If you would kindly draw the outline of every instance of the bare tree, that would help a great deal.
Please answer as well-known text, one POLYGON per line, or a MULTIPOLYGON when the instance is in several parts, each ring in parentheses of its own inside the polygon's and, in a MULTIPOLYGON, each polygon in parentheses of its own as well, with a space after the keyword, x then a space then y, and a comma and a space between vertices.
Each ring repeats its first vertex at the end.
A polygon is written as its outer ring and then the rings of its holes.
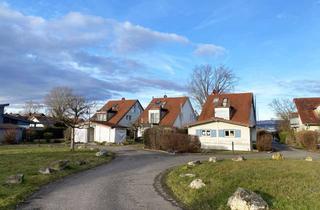
POLYGON ((84 96, 72 94, 68 100, 67 105, 66 116, 64 120, 67 126, 71 128, 72 129, 72 133, 71 144, 70 146, 72 151, 74 150, 75 134, 75 129, 81 127, 81 122, 85 120, 85 117, 88 116, 89 111, 90 113, 90 108, 94 105, 90 103, 83 97, 84 96))
POLYGON ((274 99, 269 105, 273 110, 278 117, 284 122, 282 123, 281 124, 281 129, 288 130, 290 129, 290 117, 293 112, 295 112, 295 107, 292 101, 288 99, 274 99))
POLYGON ((39 113, 43 107, 43 105, 38 102, 36 102, 32 100, 28 101, 26 101, 24 106, 23 109, 23 114, 30 114, 39 113))
POLYGON ((205 103, 209 95, 214 92, 218 94, 228 92, 233 90, 238 80, 233 71, 229 68, 223 65, 214 68, 210 65, 202 65, 200 66, 196 66, 193 70, 190 81, 189 80, 188 86, 189 92, 194 100, 195 100, 196 104, 200 107, 205 103))
POLYGON ((45 98, 45 103, 49 111, 54 118, 62 122, 67 126, 72 129, 71 143, 70 147, 72 151, 74 150, 75 134, 75 129, 81 127, 81 122, 86 119, 91 108, 94 104, 89 102, 83 96, 75 94, 71 88, 65 87, 56 87, 51 90, 45 98))
POLYGON ((45 99, 45 103, 47 107, 49 114, 54 118, 60 121, 63 121, 67 111, 68 107, 69 100, 72 95, 72 89, 68 87, 55 87, 46 95, 45 99))

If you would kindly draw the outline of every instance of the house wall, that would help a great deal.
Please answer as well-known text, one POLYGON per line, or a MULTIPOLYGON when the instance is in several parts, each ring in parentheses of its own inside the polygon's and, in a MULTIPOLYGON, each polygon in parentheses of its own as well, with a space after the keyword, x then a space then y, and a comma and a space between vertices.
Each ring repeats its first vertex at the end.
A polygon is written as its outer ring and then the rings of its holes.
POLYGON ((228 150, 232 150, 232 141, 234 144, 234 150, 247 151, 252 151, 252 140, 256 138, 255 128, 253 129, 248 127, 221 122, 212 122, 210 123, 204 124, 191 127, 188 128, 188 135, 198 135, 201 143, 201 147, 205 149, 215 149, 228 150), (226 130, 240 130, 240 137, 219 137, 219 130, 226 130), (200 136, 197 134, 197 130, 215 130, 216 134, 216 137, 206 136, 200 136))
POLYGON ((132 106, 132 107, 128 112, 120 121, 118 124, 121 126, 127 127, 131 127, 132 125, 138 118, 143 111, 143 109, 140 104, 141 103, 136 102, 134 106, 132 106), (131 116, 131 120, 127 120, 126 116, 127 116, 129 115, 131 116))
POLYGON ((192 123, 196 121, 196 117, 190 101, 189 98, 186 103, 183 106, 181 112, 175 121, 173 125, 174 127, 181 128, 188 124, 192 123))
POLYGON ((33 122, 38 123, 36 125, 34 124, 30 124, 30 127, 43 128, 44 128, 44 125, 42 124, 38 124, 40 121, 37 119, 33 117, 31 120, 33 122))
POLYGON ((88 129, 86 128, 76 128, 75 131, 75 142, 88 143, 88 137, 87 139, 88 129))

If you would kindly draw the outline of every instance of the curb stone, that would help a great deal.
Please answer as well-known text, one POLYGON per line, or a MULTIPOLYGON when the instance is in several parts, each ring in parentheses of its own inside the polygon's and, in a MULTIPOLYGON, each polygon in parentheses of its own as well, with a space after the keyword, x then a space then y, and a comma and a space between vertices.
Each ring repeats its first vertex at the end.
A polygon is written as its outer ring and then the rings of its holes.
POLYGON ((174 199, 171 195, 171 193, 169 189, 162 183, 164 183, 165 175, 169 173, 171 169, 168 169, 160 173, 155 177, 153 186, 156 192, 165 200, 171 203, 173 206, 178 207, 178 208, 183 210, 186 209, 183 204, 174 199))

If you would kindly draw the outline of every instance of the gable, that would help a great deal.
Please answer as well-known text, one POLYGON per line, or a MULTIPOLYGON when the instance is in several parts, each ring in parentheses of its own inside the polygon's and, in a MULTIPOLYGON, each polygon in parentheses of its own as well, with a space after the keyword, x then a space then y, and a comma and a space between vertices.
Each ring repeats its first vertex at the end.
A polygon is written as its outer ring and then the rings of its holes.
POLYGON ((139 123, 144 124, 148 124, 149 118, 149 110, 153 109, 157 109, 161 108, 158 104, 162 104, 162 110, 163 108, 165 111, 165 113, 162 119, 160 120, 159 125, 162 126, 173 126, 177 118, 181 112, 181 109, 188 99, 188 97, 165 97, 163 98, 153 98, 152 100, 141 115, 138 121, 139 123))
POLYGON ((251 112, 255 113, 254 107, 253 104, 253 94, 251 93, 233 93, 229 94, 211 94, 208 98, 206 102, 203 106, 203 108, 198 120, 200 121, 204 121, 216 118, 215 113, 215 107, 221 107, 223 103, 223 101, 225 98, 227 102, 226 106, 230 108, 230 121, 237 123, 249 125, 253 122, 252 116, 251 112))

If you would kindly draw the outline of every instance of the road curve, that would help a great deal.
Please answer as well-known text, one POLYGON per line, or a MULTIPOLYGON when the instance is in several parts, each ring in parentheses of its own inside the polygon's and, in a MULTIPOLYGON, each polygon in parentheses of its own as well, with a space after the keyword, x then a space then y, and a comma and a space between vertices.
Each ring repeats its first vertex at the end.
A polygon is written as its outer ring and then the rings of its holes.
MULTIPOLYGON (((179 209, 156 192, 153 186, 155 177, 160 173, 166 169, 195 159, 208 159, 207 155, 171 155, 164 153, 153 152, 134 149, 130 147, 122 147, 115 150, 117 156, 111 163, 97 167, 93 169, 73 175, 67 177, 59 181, 50 184, 42 188, 32 196, 22 205, 17 208, 26 210, 37 209, 44 209, 55 210, 59 209, 76 210, 109 210, 126 210, 159 209, 164 210, 179 209)), ((303 158, 307 152, 293 151, 284 151, 286 157, 303 158)), ((244 155, 249 158, 261 158, 270 157, 270 154, 264 153, 244 155)), ((222 155, 223 158, 231 158, 230 155, 222 155)), ((320 157, 316 154, 312 154, 316 158, 320 157)))

